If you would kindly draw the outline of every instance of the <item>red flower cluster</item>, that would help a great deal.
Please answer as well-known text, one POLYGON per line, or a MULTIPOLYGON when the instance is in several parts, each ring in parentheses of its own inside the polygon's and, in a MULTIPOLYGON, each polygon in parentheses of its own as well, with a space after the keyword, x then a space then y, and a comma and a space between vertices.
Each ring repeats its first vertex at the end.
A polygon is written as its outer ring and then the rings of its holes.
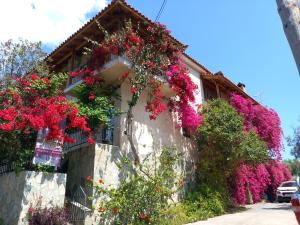
POLYGON ((96 97, 95 93, 93 91, 91 92, 90 93, 88 99, 90 100, 94 100, 96 97))
POLYGON ((116 215, 119 213, 119 209, 117 207, 113 207, 115 208, 112 208, 112 212, 115 216, 116 215))
POLYGON ((71 105, 61 91, 60 95, 56 94, 52 96, 43 95, 38 93, 43 93, 48 90, 48 85, 41 89, 41 87, 37 85, 37 82, 42 82, 45 84, 50 84, 50 80, 47 78, 40 78, 38 75, 34 74, 28 78, 20 78, 16 80, 13 87, 9 87, 0 97, 0 129, 6 132, 17 131, 21 131, 25 133, 29 132, 30 130, 37 131, 44 128, 49 128, 49 133, 47 138, 50 140, 55 139, 69 141, 74 141, 64 135, 64 128, 60 125, 67 120, 70 122, 65 129, 71 129, 78 128, 88 133, 91 139, 90 129, 85 118, 78 115, 78 110, 71 105))
POLYGON ((145 108, 147 112, 150 112, 149 118, 152 120, 155 120, 159 114, 166 110, 167 108, 167 107, 163 101, 163 97, 161 93, 161 91, 159 87, 157 87, 154 94, 154 97, 151 102, 148 103, 145 108))
MULTIPOLYGON (((97 46, 93 51, 93 70, 99 70, 110 57, 110 55, 124 55, 132 61, 138 63, 145 76, 145 77, 140 76, 137 78, 133 77, 129 79, 132 86, 130 90, 132 94, 137 95, 146 87, 150 87, 153 97, 149 103, 145 107, 146 111, 150 113, 149 118, 155 120, 159 114, 167 109, 167 105, 164 103, 160 88, 155 81, 155 76, 163 76, 167 75, 167 79, 171 88, 174 90, 179 98, 174 98, 169 106, 171 110, 178 113, 180 121, 180 126, 193 132, 200 124, 202 119, 193 107, 195 100, 194 94, 198 87, 193 82, 189 76, 188 70, 184 64, 180 62, 181 54, 182 50, 175 46, 168 37, 169 32, 164 25, 159 23, 146 27, 148 34, 143 36, 139 35, 138 30, 135 30, 130 22, 127 22, 125 28, 118 32, 108 35, 101 44, 101 46, 97 46), (137 56, 140 57, 137 61, 137 56)), ((76 76, 81 75, 84 83, 90 86, 95 82, 92 70, 90 71, 81 71, 70 74, 76 76), (85 77, 80 74, 87 74, 85 77)), ((129 70, 122 75, 121 80, 125 80, 129 75, 129 70)))
POLYGON ((138 91, 137 87, 131 87, 131 89, 130 89, 132 94, 134 94, 138 92, 138 91))
POLYGON ((86 85, 90 86, 95 85, 93 84, 97 81, 101 81, 100 82, 102 81, 101 78, 96 78, 94 75, 94 70, 90 68, 85 68, 87 69, 84 69, 76 71, 71 72, 70 75, 73 79, 74 78, 78 76, 80 76, 83 81, 86 85))

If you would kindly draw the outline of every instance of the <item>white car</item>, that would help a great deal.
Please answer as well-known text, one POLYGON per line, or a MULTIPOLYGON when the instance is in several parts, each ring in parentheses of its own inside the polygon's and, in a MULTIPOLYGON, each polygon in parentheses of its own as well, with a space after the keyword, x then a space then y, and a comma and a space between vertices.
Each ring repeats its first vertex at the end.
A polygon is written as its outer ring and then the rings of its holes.
POLYGON ((297 181, 287 181, 282 183, 281 184, 277 189, 276 195, 277 199, 278 202, 280 203, 284 201, 290 201, 293 194, 298 191, 297 181))

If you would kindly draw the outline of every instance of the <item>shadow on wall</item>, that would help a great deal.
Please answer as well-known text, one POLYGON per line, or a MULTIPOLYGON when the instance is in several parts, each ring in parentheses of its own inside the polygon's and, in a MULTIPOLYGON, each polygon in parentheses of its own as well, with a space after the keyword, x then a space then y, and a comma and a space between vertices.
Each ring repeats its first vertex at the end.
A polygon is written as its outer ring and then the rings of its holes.
POLYGON ((20 176, 16 176, 14 172, 10 172, 10 173, 0 175, 0 202, 1 206, 0 209, 0 218, 3 220, 4 224, 18 224, 19 219, 22 209, 22 204, 23 194, 25 187, 26 183, 25 179, 27 174, 23 172, 18 175, 20 176))
MULTIPOLYGON (((145 157, 153 152, 158 154, 164 146, 177 148, 176 149, 183 154, 183 160, 178 169, 182 171, 185 174, 189 174, 191 179, 193 178, 194 169, 197 162, 197 149, 195 144, 191 138, 185 137, 183 135, 180 128, 177 128, 177 119, 175 115, 167 110, 163 112, 154 120, 149 120, 149 113, 145 112, 145 107, 149 99, 149 95, 145 92, 140 97, 137 104, 133 109, 134 120, 133 125, 134 134, 133 136, 134 142, 138 150, 142 162, 145 157)), ((126 114, 122 114, 120 117, 120 147, 122 151, 129 153, 131 152, 129 143, 124 133, 126 125, 126 114)), ((128 108, 128 101, 130 101, 132 94, 130 91, 130 85, 128 82, 124 82, 121 87, 121 95, 122 99, 121 104, 121 112, 127 112, 128 108)))
POLYGON ((25 224, 26 219, 26 215, 30 207, 34 207, 41 203, 41 207, 57 206, 62 207, 64 203, 65 190, 66 180, 66 174, 52 173, 46 173, 30 171, 23 171, 17 175, 13 172, 8 173, 6 174, 0 175, 0 216, 3 220, 4 224, 25 224))
MULTIPOLYGON (((91 187, 86 186, 86 177, 89 176, 94 177, 95 150, 95 145, 87 145, 72 151, 68 152, 65 157, 64 161, 68 163, 67 170, 66 198, 67 197, 71 199, 80 185, 89 197, 93 192, 91 187)), ((92 207, 92 202, 88 201, 87 207, 92 207)))

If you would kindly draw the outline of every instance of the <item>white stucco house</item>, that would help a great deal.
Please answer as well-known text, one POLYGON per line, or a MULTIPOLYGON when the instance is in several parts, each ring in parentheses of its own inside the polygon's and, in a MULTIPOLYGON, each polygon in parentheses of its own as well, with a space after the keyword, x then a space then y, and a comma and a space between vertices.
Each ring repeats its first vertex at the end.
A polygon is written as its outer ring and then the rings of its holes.
MULTIPOLYGON (((117 184, 122 176, 118 168, 115 163, 120 159, 120 155, 130 153, 130 146, 126 136, 124 134, 125 129, 126 115, 124 113, 116 119, 113 131, 110 135, 110 140, 104 140, 103 135, 97 136, 96 144, 90 146, 87 142, 87 138, 78 133, 73 135, 78 141, 73 144, 65 145, 65 158, 63 168, 67 174, 67 196, 71 197, 78 186, 84 186, 86 176, 91 176, 97 180, 101 178, 111 184, 117 184)), ((142 161, 149 153, 160 150, 164 146, 172 146, 183 152, 183 159, 182 172, 187 171, 192 172, 195 164, 195 159, 196 149, 192 139, 186 136, 182 130, 177 128, 176 118, 170 111, 165 111, 154 121, 149 119, 149 115, 145 111, 145 107, 147 99, 146 94, 142 95, 133 111, 134 117, 134 141, 142 161)), ((102 38, 98 30, 96 20, 109 31, 115 31, 118 27, 120 21, 130 18, 139 21, 154 23, 129 5, 123 0, 115 0, 86 24, 72 35, 51 53, 47 58, 48 63, 54 71, 60 71, 71 72, 81 67, 85 62, 85 58, 81 54, 83 48, 87 43, 84 37, 102 38)), ((251 98, 244 90, 242 85, 237 86, 228 79, 220 72, 214 74, 187 54, 183 54, 183 61, 189 69, 189 75, 192 79, 194 83, 198 85, 198 90, 196 94, 196 103, 201 104, 211 98, 223 98, 228 99, 231 92, 235 91, 246 97, 251 98)), ((130 62, 125 58, 119 56, 113 57, 107 61, 99 73, 104 79, 107 85, 113 84, 118 87, 118 92, 122 99, 116 102, 116 107, 123 112, 127 111, 128 107, 128 101, 131 95, 129 83, 125 82, 121 83, 119 78, 130 66, 130 62)), ((65 91, 67 95, 73 89, 81 80, 69 78, 65 91)), ((186 48, 187 47, 170 35, 173 42, 186 48)), ((168 85, 166 84, 163 91, 168 93, 168 85)))

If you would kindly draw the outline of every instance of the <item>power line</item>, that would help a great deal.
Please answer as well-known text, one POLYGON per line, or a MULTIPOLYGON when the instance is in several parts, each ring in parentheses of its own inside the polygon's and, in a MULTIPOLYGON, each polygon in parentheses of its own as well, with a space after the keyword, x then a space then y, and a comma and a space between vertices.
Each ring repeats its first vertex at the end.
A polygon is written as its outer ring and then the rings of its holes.
POLYGON ((167 0, 163 0, 163 2, 159 11, 156 17, 155 21, 156 23, 159 19, 164 9, 167 2, 167 0))

